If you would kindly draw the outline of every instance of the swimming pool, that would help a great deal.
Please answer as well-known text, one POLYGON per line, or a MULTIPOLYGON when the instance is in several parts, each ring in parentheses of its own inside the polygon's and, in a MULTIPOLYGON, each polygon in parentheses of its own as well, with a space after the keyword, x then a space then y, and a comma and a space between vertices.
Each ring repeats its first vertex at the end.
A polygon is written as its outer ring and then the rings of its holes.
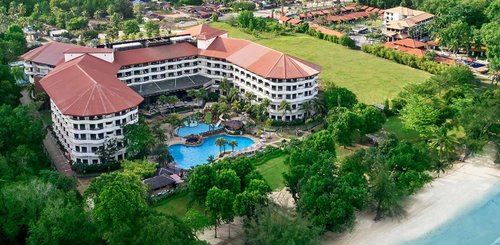
MULTIPOLYGON (((235 147, 235 151, 247 148, 253 145, 254 141, 248 137, 240 136, 218 135, 205 138, 203 144, 196 146, 188 146, 180 144, 171 145, 169 148, 170 152, 176 163, 178 167, 186 169, 205 163, 210 155, 217 156, 219 153, 219 146, 215 145, 216 139, 222 137, 226 139, 229 143, 231 140, 235 140, 238 142, 238 146, 235 147)), ((228 145, 226 145, 226 150, 231 151, 231 147, 228 145)))
MULTIPOLYGON (((184 137, 191 134, 199 134, 210 131, 209 130, 209 124, 203 123, 198 123, 194 122, 196 123, 189 123, 189 125, 183 127, 179 127, 176 132, 178 136, 183 137, 184 137)), ((214 131, 215 130, 222 128, 222 126, 217 126, 219 127, 215 127, 214 131)))
POLYGON ((456 218, 447 223, 435 230, 413 241, 408 242, 403 244, 410 245, 430 244, 437 245, 442 245, 452 244, 457 245, 482 244, 486 245, 495 244, 500 244, 500 230, 497 228, 500 227, 500 219, 497 217, 500 212, 500 185, 497 185, 495 190, 484 200, 480 202, 469 210, 463 213, 456 218))

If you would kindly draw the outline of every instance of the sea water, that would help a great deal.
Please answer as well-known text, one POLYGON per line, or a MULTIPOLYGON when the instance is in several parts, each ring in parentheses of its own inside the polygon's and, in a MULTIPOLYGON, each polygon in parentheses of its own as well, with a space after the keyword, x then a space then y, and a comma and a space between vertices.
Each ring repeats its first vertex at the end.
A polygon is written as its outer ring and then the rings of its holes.
POLYGON ((411 245, 429 244, 436 245, 481 245, 500 244, 500 185, 496 185, 494 189, 488 196, 465 212, 431 232, 417 239, 404 244, 411 245))

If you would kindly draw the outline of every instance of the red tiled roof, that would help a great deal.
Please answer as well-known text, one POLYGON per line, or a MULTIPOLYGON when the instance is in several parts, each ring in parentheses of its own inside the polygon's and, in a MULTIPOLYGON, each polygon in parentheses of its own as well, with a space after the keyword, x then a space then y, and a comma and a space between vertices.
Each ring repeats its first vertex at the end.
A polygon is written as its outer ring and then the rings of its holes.
POLYGON ((206 24, 202 24, 188 29, 180 33, 183 34, 188 34, 201 40, 206 40, 228 33, 222 30, 214 28, 206 24))
POLYGON ((425 43, 409 38, 406 39, 394 41, 394 44, 411 48, 421 48, 426 46, 426 43, 425 43))
POLYGON ((370 8, 366 8, 365 11, 369 12, 373 10, 375 8, 371 7, 368 7, 370 8))
POLYGON ((40 82, 43 88, 58 107, 62 114, 76 116, 91 116, 109 114, 135 107, 143 101, 143 98, 121 81, 116 78, 116 73, 119 68, 118 65, 112 64, 89 55, 84 55, 80 57, 56 67, 55 69, 43 78, 40 82))
POLYGON ((368 6, 362 6, 361 9, 364 10, 368 9, 370 7, 368 6))
POLYGON ((218 38, 205 50, 200 50, 200 55, 222 58, 236 65, 263 77, 267 78, 288 79, 304 77, 315 75, 319 73, 320 67, 313 64, 263 46, 249 41, 239 39, 227 38, 218 38))
POLYGON ((184 43, 179 43, 167 45, 153 47, 141 48, 115 52, 115 62, 121 65, 128 65, 145 63, 149 62, 179 58, 192 56, 196 56, 198 53, 198 49, 194 46, 188 43, 182 42, 184 43))
POLYGON ((110 53, 114 51, 112 49, 102 48, 95 48, 80 46, 75 46, 77 47, 70 48, 64 51, 63 53, 110 53))
POLYGON ((320 32, 324 34, 333 36, 342 37, 344 34, 341 32, 340 32, 333 30, 322 27, 318 25, 314 26, 310 26, 310 27, 315 29, 320 32))
POLYGON ((20 59, 48 65, 55 66, 63 62, 64 62, 64 56, 63 54, 67 49, 79 47, 75 45, 57 42, 51 42, 40 47, 34 49, 22 55, 20 59))
POLYGON ((290 18, 285 16, 281 16, 279 19, 279 21, 286 22, 289 20, 290 20, 290 18))
POLYGON ((421 49, 413 48, 402 46, 395 44, 395 42, 387 42, 383 44, 385 45, 383 46, 390 48, 403 52, 421 57, 425 56, 425 51, 421 49))
POLYGON ((435 58, 435 61, 441 63, 451 65, 457 64, 456 63, 454 60, 443 57, 439 57, 439 56, 435 58))
POLYGON ((288 22, 293 25, 296 25, 302 23, 302 20, 294 19, 290 19, 288 22))
POLYGON ((360 19, 367 17, 370 14, 367 12, 354 12, 352 13, 351 13, 343 15, 339 15, 331 16, 327 17, 327 20, 333 22, 340 21, 338 20, 348 21, 360 19))

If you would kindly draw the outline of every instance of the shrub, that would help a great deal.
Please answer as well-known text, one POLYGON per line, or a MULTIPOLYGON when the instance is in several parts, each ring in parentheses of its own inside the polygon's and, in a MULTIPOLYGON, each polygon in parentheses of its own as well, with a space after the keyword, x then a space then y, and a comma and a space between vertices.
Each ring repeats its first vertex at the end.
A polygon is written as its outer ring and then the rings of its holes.
POLYGON ((443 71, 449 67, 429 59, 428 57, 419 57, 392 49, 379 44, 375 44, 373 45, 363 45, 361 49, 363 52, 375 55, 376 56, 394 61, 400 64, 407 65, 414 68, 426 71, 433 74, 437 74, 443 71))

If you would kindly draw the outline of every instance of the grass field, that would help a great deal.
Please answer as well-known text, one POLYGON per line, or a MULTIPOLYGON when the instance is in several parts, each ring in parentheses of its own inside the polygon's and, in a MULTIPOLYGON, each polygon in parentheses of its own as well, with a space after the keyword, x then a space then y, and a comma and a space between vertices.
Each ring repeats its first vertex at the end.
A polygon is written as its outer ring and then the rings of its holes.
POLYGON ((290 54, 317 64, 322 67, 321 77, 325 84, 332 82, 338 85, 349 89, 356 93, 360 101, 370 104, 378 103, 382 103, 385 99, 394 97, 406 84, 424 82, 431 74, 418 70, 387 60, 363 53, 362 51, 352 50, 337 44, 322 40, 303 34, 293 34, 275 37, 265 33, 259 37, 246 33, 223 22, 215 22, 210 25, 228 31, 230 37, 239 38, 250 40, 271 48, 290 54))
POLYGON ((183 217, 190 208, 194 209, 200 212, 200 213, 204 213, 204 205, 195 204, 191 206, 189 205, 190 199, 188 191, 182 191, 171 196, 158 202, 158 203, 153 206, 155 210, 166 214, 170 214, 179 217, 183 217))
POLYGON ((403 139, 412 142, 417 142, 420 138, 418 132, 414 130, 406 128, 400 118, 396 116, 395 116, 388 118, 386 122, 383 126, 383 129, 388 132, 395 134, 399 139, 403 139))
POLYGON ((287 155, 284 155, 279 157, 271 159, 261 165, 257 166, 257 171, 262 174, 264 178, 268 183, 270 186, 272 190, 278 190, 283 188, 284 186, 282 173, 286 171, 286 167, 284 163, 286 156, 287 155))

